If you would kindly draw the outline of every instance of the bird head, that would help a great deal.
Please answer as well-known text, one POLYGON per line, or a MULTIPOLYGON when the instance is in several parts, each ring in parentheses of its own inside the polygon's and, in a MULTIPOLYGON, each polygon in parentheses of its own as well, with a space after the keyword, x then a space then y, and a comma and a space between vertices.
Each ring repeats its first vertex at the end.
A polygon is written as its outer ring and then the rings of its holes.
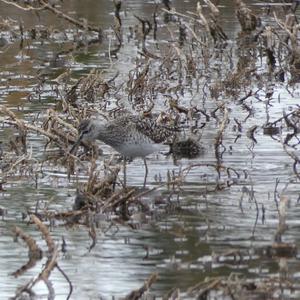
POLYGON ((82 141, 90 141, 94 139, 95 132, 94 128, 95 128, 94 120, 90 119, 86 119, 82 121, 78 127, 78 138, 71 148, 70 153, 72 154, 77 147, 81 142, 82 141))

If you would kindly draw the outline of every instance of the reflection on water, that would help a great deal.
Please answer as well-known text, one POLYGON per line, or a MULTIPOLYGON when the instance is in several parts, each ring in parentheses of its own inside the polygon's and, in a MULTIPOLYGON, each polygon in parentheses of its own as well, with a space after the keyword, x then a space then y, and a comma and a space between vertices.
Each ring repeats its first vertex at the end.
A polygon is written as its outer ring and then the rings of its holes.
MULTIPOLYGON (((151 293, 162 296, 175 287, 184 290, 209 276, 223 276, 237 271, 250 278, 272 274, 278 275, 279 268, 278 259, 262 254, 265 248, 272 244, 278 223, 278 215, 274 193, 276 180, 280 181, 277 187, 278 193, 284 193, 290 200, 287 222, 289 227, 283 237, 284 241, 300 245, 300 237, 298 233, 300 208, 298 204, 299 185, 293 176, 292 161, 283 150, 280 142, 259 130, 255 136, 257 143, 244 134, 236 141, 236 127, 230 123, 223 142, 228 151, 224 152, 222 164, 241 170, 247 170, 247 176, 240 178, 233 176, 234 185, 223 190, 207 193, 206 186, 213 187, 218 178, 217 173, 209 168, 201 167, 192 169, 188 175, 180 193, 170 196, 170 213, 156 215, 135 229, 115 223, 110 228, 103 215, 98 234, 96 246, 89 253, 88 248, 92 242, 86 229, 79 226, 67 229, 58 223, 51 227, 53 238, 61 245, 63 236, 66 242, 66 252, 60 254, 60 266, 68 276, 74 288, 72 299, 95 299, 124 296, 131 291, 140 287, 152 272, 158 272, 159 280, 152 286, 151 293), (222 255, 234 250, 240 251, 240 258, 222 255)), ((132 53, 137 51, 136 45, 128 42, 120 51, 117 63, 111 63, 104 54, 108 47, 107 43, 62 58, 62 61, 51 61, 51 57, 66 46, 44 41, 37 41, 29 47, 19 48, 20 40, 0 48, 1 102, 20 110, 19 114, 33 119, 35 113, 56 105, 60 95, 53 97, 54 86, 46 82, 48 93, 43 93, 43 98, 29 101, 28 97, 37 84, 32 79, 38 77, 40 66, 45 66, 45 77, 54 78, 69 66, 74 72, 74 77, 86 74, 94 67, 100 68, 110 77, 119 71, 124 78, 133 64, 132 53)), ((11 228, 16 224, 38 240, 42 248, 46 248, 37 231, 22 218, 22 213, 34 209, 38 202, 41 207, 50 205, 53 211, 72 208, 76 190, 76 180, 66 187, 66 176, 45 171, 43 177, 39 178, 37 190, 34 182, 8 182, 1 193, 0 206, 7 211, 0 223, 0 292, 3 299, 13 296, 17 287, 38 275, 45 260, 37 262, 36 266, 20 277, 15 279, 9 275, 27 261, 27 250, 23 242, 14 243, 11 228)), ((181 160, 180 165, 175 166, 172 158, 159 153, 149 157, 149 187, 155 187, 167 178, 167 171, 180 169, 196 163, 213 163, 215 159, 213 142, 217 125, 212 122, 203 134, 201 141, 205 151, 201 157, 193 160, 181 160)), ((64 8, 78 17, 85 18, 100 25, 110 34, 113 15, 113 1, 74 1, 65 2, 64 8)), ((122 16, 126 29, 137 24, 133 14, 149 18, 153 12, 153 1, 126 1, 122 16)), ((300 95, 293 97, 283 87, 275 92, 268 114, 275 120, 282 116, 282 110, 298 104, 300 95)), ((234 37, 239 29, 230 0, 220 3, 222 23, 230 38, 234 37)), ((136 159, 128 165, 128 185, 143 186, 144 169, 142 160, 136 159)), ((255 117, 250 117, 243 130, 248 131, 254 124, 260 128, 267 122, 265 103, 257 100, 255 117)), ((69 289, 67 282, 56 269, 50 277, 58 299, 65 299, 69 289)), ((29 28, 36 20, 32 13, 21 13, 16 8, 0 3, 1 14, 12 16, 18 14, 29 28)), ((193 11, 196 1, 173 1, 180 12, 193 11)), ((292 277, 299 278, 299 261, 298 257, 288 260, 292 277)), ((36 153, 43 146, 43 139, 32 134, 29 142, 36 153)), ((241 120, 247 117, 248 112, 232 103, 231 108, 235 117, 241 120)), ((167 190, 163 186, 149 195, 149 201, 160 198, 167 190)), ((50 26, 58 20, 42 13, 44 24, 50 26)), ((34 290, 37 294, 47 295, 44 284, 38 284, 34 290)), ((106 159, 110 156, 111 148, 101 145, 106 159)), ((7 128, 1 131, 1 138, 5 141, 10 134, 7 128)), ((61 28, 65 24, 58 22, 57 26, 61 28)), ((261 3, 256 3, 259 10, 261 3)))

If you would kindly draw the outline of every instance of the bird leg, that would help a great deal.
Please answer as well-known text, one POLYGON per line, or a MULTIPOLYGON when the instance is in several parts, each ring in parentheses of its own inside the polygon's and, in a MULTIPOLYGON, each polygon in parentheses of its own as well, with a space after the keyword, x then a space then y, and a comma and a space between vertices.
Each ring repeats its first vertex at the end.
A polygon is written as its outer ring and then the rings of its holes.
POLYGON ((127 182, 126 177, 126 157, 124 157, 123 160, 123 164, 124 178, 123 176, 124 180, 123 178, 123 185, 125 189, 126 187, 126 180, 127 182))
POLYGON ((144 163, 145 167, 145 174, 143 188, 147 187, 146 186, 146 182, 148 174, 148 168, 146 160, 146 158, 143 158, 144 163))

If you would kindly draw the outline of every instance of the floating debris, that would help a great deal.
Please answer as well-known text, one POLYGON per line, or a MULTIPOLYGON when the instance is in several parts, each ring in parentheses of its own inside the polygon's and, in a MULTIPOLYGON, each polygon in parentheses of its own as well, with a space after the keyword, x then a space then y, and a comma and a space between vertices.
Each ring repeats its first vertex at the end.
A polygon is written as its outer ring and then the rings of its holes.
POLYGON ((266 135, 275 135, 280 133, 280 127, 272 126, 272 125, 270 126, 264 126, 263 129, 263 133, 266 135))
POLYGON ((170 152, 174 155, 176 159, 184 158, 191 159, 196 158, 202 154, 204 154, 205 150, 199 143, 199 142, 192 138, 187 138, 189 139, 181 140, 176 140, 171 144, 171 148, 170 152))

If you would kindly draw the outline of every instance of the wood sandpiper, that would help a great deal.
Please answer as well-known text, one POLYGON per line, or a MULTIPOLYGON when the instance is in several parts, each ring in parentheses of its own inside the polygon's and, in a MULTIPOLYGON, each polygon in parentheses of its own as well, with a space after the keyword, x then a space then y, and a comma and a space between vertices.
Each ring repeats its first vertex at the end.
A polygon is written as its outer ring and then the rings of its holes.
POLYGON ((78 127, 79 137, 69 152, 74 153, 75 148, 79 145, 81 141, 90 141, 99 140, 112 147, 124 157, 124 186, 126 186, 126 159, 133 159, 139 157, 143 159, 145 167, 144 188, 145 186, 148 173, 148 169, 146 161, 146 156, 152 153, 157 152, 162 149, 162 143, 174 135, 177 131, 175 127, 169 127, 159 123, 155 120, 149 118, 126 114, 126 115, 108 121, 103 118, 92 119, 92 118, 83 120, 78 127))

